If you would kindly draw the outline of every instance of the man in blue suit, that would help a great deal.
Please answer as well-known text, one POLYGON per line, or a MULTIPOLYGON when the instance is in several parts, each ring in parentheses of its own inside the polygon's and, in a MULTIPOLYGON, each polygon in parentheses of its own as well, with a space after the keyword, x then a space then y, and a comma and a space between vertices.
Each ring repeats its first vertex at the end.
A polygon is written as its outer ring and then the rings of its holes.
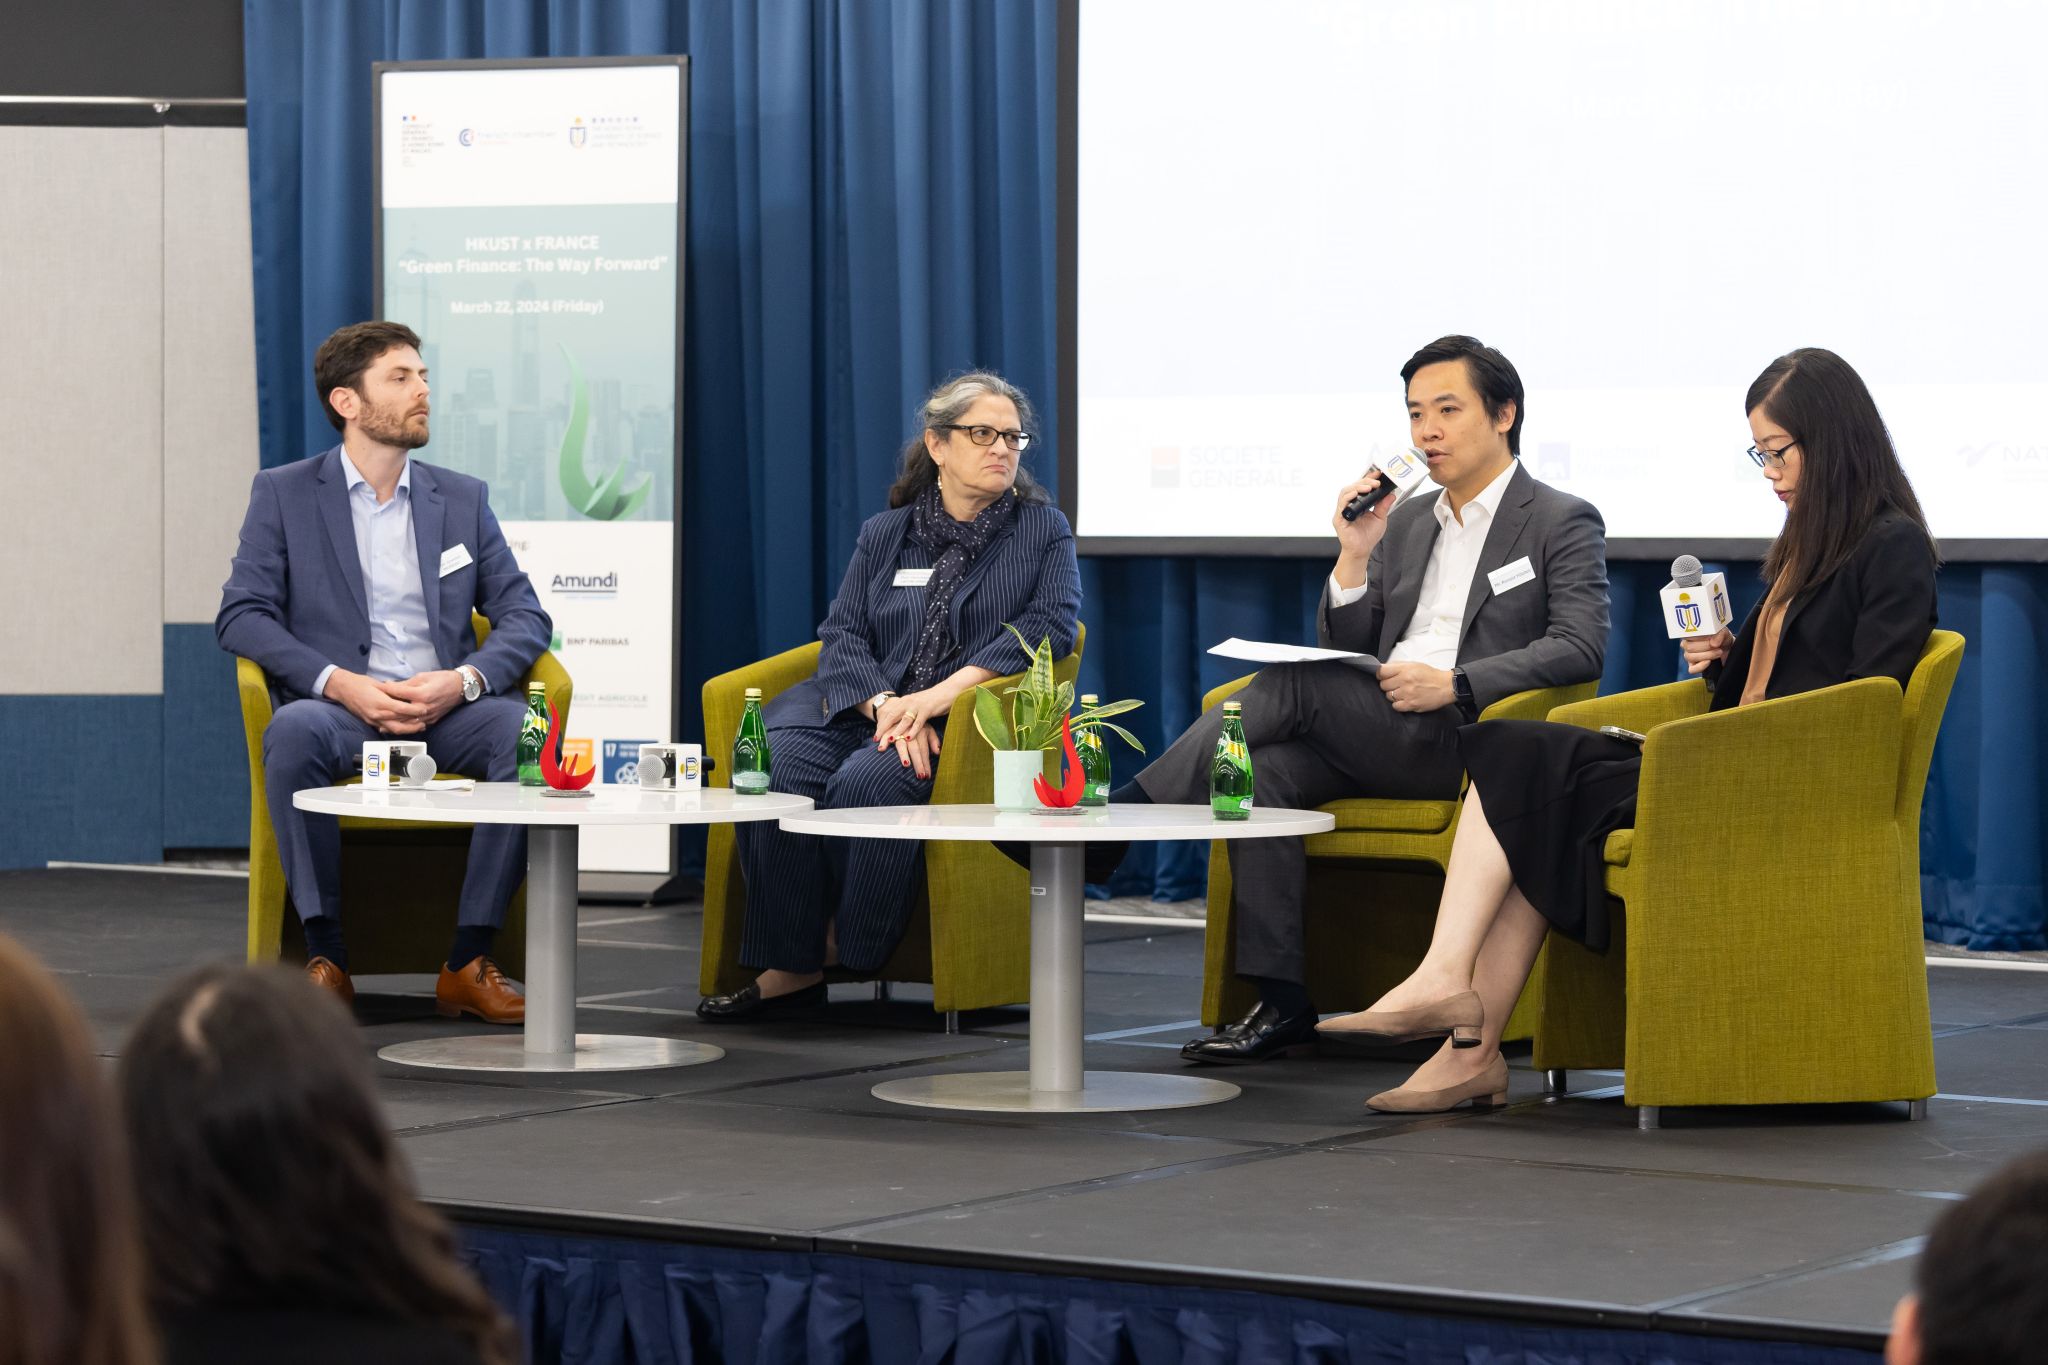
MULTIPOLYGON (((338 821, 292 807, 294 791, 331 784, 354 770, 364 742, 382 736, 423 738, 438 766, 502 782, 516 778, 516 746, 524 712, 519 683, 551 639, 552 624, 502 535, 482 481, 410 459, 429 440, 429 388, 416 333, 401 324, 368 321, 338 330, 315 353, 314 376, 324 409, 343 441, 318 456, 258 473, 215 628, 220 647, 262 666, 280 703, 263 741, 268 802, 291 899, 304 924, 310 978, 349 1002, 354 996, 341 929, 338 821), (492 623, 488 641, 478 646, 471 612, 492 623)), ((454 941, 436 986, 437 1009, 445 1015, 471 1014, 494 1023, 522 1022, 524 999, 489 956, 497 929, 525 870, 526 833, 522 826, 480 825, 473 835, 454 941)))

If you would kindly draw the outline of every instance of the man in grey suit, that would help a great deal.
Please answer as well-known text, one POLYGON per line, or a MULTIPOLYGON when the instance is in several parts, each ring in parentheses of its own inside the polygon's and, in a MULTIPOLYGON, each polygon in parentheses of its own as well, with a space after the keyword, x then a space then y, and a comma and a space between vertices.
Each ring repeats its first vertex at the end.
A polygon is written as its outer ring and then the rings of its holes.
MULTIPOLYGON (((1340 551, 1319 610, 1319 635, 1326 646, 1372 654, 1384 661, 1375 678, 1346 660, 1268 666, 1239 695, 1260 805, 1308 809, 1345 797, 1454 799, 1462 777, 1455 732, 1487 705, 1515 692, 1598 679, 1609 631, 1603 522, 1592 505, 1537 482, 1517 461, 1524 406, 1520 376, 1501 353, 1467 336, 1446 336, 1418 351, 1403 368, 1413 445, 1424 452, 1438 492, 1390 500, 1350 522, 1340 509, 1375 482, 1370 475, 1340 491, 1333 520, 1340 551)), ((1182 1056, 1202 1063, 1249 1063, 1312 1046, 1318 1012, 1305 987, 1303 919, 1307 861, 1302 839, 1232 842, 1238 971, 1260 989, 1260 1003, 1245 1017, 1184 1045, 1182 1056)), ((1161 802, 1202 802, 1222 720, 1217 707, 1194 724, 1118 797, 1161 802)))
MULTIPOLYGON (((365 742, 383 736, 419 738, 440 767, 502 782, 516 777, 516 744, 524 713, 519 683, 551 639, 552 623, 502 535, 482 481, 409 458, 429 437, 429 388, 416 334, 401 324, 368 321, 337 330, 315 353, 315 384, 340 444, 314 457, 259 472, 215 625, 221 648, 261 665, 280 704, 263 738, 267 796, 289 894, 305 928, 309 978, 347 1001, 354 997, 340 922, 340 848, 337 818, 298 811, 291 795, 351 774, 365 742), (471 613, 492 623, 488 639, 479 646, 471 613)), ((495 932, 525 871, 525 832, 522 826, 481 825, 474 832, 453 943, 436 986, 437 1009, 504 1024, 523 1021, 523 998, 490 958, 495 932)))

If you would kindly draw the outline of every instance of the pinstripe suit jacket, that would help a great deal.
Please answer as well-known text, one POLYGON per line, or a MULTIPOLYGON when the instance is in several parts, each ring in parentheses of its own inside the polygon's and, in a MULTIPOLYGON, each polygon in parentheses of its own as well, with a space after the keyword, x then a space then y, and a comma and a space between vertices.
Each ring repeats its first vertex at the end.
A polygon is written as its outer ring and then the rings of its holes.
MULTIPOLYGON (((1034 645, 1048 636, 1056 659, 1074 649, 1081 592, 1072 531, 1062 512, 1048 505, 1021 503, 1013 520, 971 565, 953 600, 949 620, 958 651, 940 667, 942 674, 973 665, 1002 675, 1019 671, 1028 663, 1003 624, 1011 623, 1034 645)), ((907 507, 882 512, 864 523, 851 561, 819 634, 823 646, 817 675, 777 696, 764 715, 769 725, 827 726, 881 691, 900 690, 915 648, 917 613, 906 613, 890 599, 895 594, 914 594, 921 607, 923 589, 893 586, 909 534, 911 512, 907 507)))

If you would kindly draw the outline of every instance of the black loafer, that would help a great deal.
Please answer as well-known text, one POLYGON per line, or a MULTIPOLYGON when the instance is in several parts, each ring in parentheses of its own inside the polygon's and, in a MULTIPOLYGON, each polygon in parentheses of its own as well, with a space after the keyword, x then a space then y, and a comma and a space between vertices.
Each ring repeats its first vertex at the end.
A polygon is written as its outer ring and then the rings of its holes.
POLYGON ((799 990, 764 999, 757 984, 751 983, 737 992, 704 998, 695 1011, 699 1017, 710 1022, 764 1021, 811 1014, 825 1006, 828 998, 828 985, 821 981, 799 990))
POLYGON ((1312 1010, 1284 1017, 1277 1008, 1261 1000, 1245 1017, 1207 1036, 1189 1040, 1180 1051, 1182 1059, 1204 1063, 1232 1065, 1254 1064, 1276 1057, 1315 1051, 1317 1014, 1312 1010))

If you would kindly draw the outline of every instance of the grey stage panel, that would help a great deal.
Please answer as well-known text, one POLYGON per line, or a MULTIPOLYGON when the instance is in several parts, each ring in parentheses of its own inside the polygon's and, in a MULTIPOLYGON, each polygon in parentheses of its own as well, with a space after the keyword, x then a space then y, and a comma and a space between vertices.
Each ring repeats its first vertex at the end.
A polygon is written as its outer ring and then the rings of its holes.
POLYGON ((1928 969, 1931 1017, 1937 1030, 1947 1026, 1997 1023, 2048 1015, 2048 972, 1935 966, 1928 969))
POLYGON ((1033 1130, 1026 1140, 995 1141, 991 1134, 906 1118, 737 1105, 673 1098, 404 1139, 403 1145, 426 1195, 446 1202, 524 1202, 557 1211, 665 1219, 778 1231, 816 1231, 1013 1194, 1017 1191, 1111 1177, 1242 1151, 1220 1143, 1145 1140, 1083 1131, 1033 1130))
MULTIPOLYGON (((1985 1095, 2048 1101, 2048 1029, 1993 1027, 1937 1038, 1935 1044, 1938 1085, 1944 1094, 1985 1095)), ((2035 1109, 2044 1133, 2048 1133, 2048 1109, 2035 1109)))
POLYGON ((1360 1151, 1421 1153, 1445 1157, 1693 1175, 1707 1179, 1797 1182, 1904 1192, 1964 1192, 2005 1161, 2042 1145, 2048 1112, 2034 1107, 1934 1100, 1927 1122, 1907 1123, 1903 1105, 1785 1106, 1665 1110, 1665 1127, 1654 1133, 1637 1132, 1635 1111, 1618 1100, 1570 1098, 1446 1125, 1422 1126, 1365 1143, 1360 1151))
POLYGON ((1886 1327, 1894 1304, 1910 1289, 1914 1262, 1909 1244, 1881 1249, 1866 1260, 1819 1268, 1800 1275, 1699 1301, 1670 1310, 1677 1318, 1732 1317, 1769 1320, 1805 1326, 1836 1327, 1850 1324, 1880 1330, 1886 1327))
POLYGON ((1924 1226, 1928 1201, 1883 1193, 1849 1199, 1831 1191, 1600 1171, 1547 1170, 1367 1148, 1304 1152, 1189 1172, 1174 1179, 1122 1183, 1051 1200, 1001 1204, 848 1232, 862 1242, 949 1252, 1002 1246, 1034 1255, 1303 1277, 1638 1307, 1747 1281, 1760 1272, 1792 1270, 1912 1236, 1924 1226))

